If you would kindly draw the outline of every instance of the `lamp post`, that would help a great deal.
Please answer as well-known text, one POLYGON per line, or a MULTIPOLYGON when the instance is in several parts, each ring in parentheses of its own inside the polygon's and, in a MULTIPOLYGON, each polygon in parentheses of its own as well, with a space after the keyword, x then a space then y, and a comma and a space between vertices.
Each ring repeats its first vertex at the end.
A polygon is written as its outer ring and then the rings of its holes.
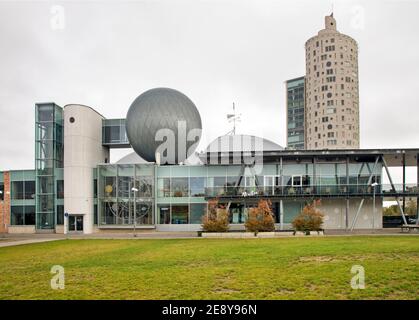
POLYGON ((373 188, 373 208, 372 225, 373 231, 374 233, 375 221, 375 192, 376 192, 375 187, 379 184, 376 182, 372 183, 371 185, 373 188))
POLYGON ((130 189, 133 191, 134 195, 134 235, 132 236, 136 237, 137 236, 136 233, 136 217, 137 219, 136 210, 136 194, 139 190, 136 188, 134 187, 130 189))

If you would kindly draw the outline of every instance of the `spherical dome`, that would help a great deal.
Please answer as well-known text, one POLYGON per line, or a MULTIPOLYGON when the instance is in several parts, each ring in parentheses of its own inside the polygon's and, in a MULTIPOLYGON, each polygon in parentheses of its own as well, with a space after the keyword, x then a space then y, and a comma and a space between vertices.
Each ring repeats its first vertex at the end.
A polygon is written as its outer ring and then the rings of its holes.
POLYGON ((128 139, 135 152, 145 160, 151 162, 156 162, 156 152, 160 152, 161 164, 172 164, 183 162, 187 157, 186 152, 193 153, 200 139, 202 126, 200 115, 195 105, 187 96, 180 92, 173 89, 165 88, 154 88, 143 93, 134 100, 128 111, 126 119, 126 130, 128 139))
POLYGON ((256 136, 250 135, 239 134, 237 135, 224 135, 219 137, 210 143, 207 147, 205 153, 210 153, 219 152, 223 153, 230 152, 252 152, 275 151, 280 151, 285 149, 274 142, 264 138, 256 136))

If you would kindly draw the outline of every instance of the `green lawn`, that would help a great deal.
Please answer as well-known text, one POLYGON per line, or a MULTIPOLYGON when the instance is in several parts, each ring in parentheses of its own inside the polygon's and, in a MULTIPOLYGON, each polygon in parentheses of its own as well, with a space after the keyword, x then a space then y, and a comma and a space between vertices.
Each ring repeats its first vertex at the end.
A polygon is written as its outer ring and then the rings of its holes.
POLYGON ((0 299, 419 299, 419 236, 360 236, 353 237, 286 238, 278 239, 189 239, 167 240, 66 240, 11 247, 0 248, 0 299), (62 265, 65 269, 65 290, 52 290, 50 286, 50 270, 53 265, 62 265), (356 264, 365 267, 365 290, 355 290, 350 287, 351 267, 356 264))

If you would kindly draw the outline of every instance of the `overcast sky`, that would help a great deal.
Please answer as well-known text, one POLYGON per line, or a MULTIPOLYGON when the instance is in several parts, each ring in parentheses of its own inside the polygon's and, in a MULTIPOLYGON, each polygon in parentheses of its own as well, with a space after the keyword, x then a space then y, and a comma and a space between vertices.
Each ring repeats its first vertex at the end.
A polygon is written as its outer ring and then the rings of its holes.
MULTIPOLYGON (((141 93, 154 87, 171 87, 184 93, 198 106, 203 122, 203 137, 198 150, 202 150, 210 141, 232 129, 225 119, 234 101, 242 117, 237 132, 259 135, 285 146, 285 95, 284 80, 305 75, 304 42, 324 27, 324 16, 331 13, 332 1, 196 1, 53 1, 0 1, 0 169, 34 168, 34 103, 54 101, 61 106, 72 103, 79 103, 91 106, 108 118, 124 117, 132 101, 141 93)), ((334 13, 339 31, 355 38, 359 45, 361 148, 374 148, 419 147, 419 43, 418 39, 419 23, 419 1, 334 1, 334 13)), ((122 150, 113 154, 113 160, 128 151, 122 150)))

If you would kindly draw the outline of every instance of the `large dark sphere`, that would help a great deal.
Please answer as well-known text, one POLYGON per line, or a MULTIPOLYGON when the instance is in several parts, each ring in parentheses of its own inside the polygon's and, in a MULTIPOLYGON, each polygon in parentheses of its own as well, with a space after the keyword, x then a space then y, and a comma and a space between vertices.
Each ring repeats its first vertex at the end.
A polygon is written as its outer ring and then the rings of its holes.
MULTIPOLYGON (((202 129, 202 125, 200 115, 194 103, 184 94, 176 90, 168 88, 154 88, 143 93, 134 100, 128 111, 126 118, 126 130, 128 139, 131 145, 137 154, 147 161, 152 162, 156 161, 155 154, 158 147, 163 141, 155 141, 156 133, 161 129, 170 129, 175 134, 176 144, 174 147, 176 151, 174 163, 184 162, 186 156, 183 154, 178 154, 178 121, 186 120, 186 133, 193 129, 202 129)), ((197 141, 186 141, 186 152, 197 141)), ((161 155, 162 161, 164 155, 161 155)))

